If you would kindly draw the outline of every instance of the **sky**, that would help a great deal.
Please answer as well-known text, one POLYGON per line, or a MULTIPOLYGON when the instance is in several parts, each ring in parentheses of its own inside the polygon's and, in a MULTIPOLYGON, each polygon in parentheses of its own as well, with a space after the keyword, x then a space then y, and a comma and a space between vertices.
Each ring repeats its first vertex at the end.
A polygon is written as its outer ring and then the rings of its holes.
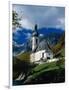
MULTIPOLYGON (((29 38, 30 40, 31 34, 29 30, 33 30, 36 23, 38 25, 38 29, 43 28, 56 28, 55 30, 57 29, 58 30, 60 29, 65 30, 65 8, 63 7, 46 6, 38 6, 32 5, 34 6, 30 5, 14 4, 12 6, 12 10, 16 11, 18 14, 20 18, 21 16, 21 22, 20 20, 21 25, 23 28, 23 30, 19 28, 18 28, 15 30, 13 30, 13 43, 15 47, 16 50, 14 51, 18 51, 22 49, 23 46, 24 48, 24 43, 26 43, 29 38)), ((43 37, 45 33, 42 34, 42 33, 39 35, 43 37)))
POLYGON ((20 17, 22 18, 20 22, 22 26, 23 27, 27 29, 33 29, 35 24, 37 24, 39 28, 45 27, 48 28, 52 27, 55 28, 60 28, 64 30, 65 26, 65 8, 63 7, 47 6, 42 6, 28 5, 13 4, 12 7, 13 10, 17 12, 20 17))

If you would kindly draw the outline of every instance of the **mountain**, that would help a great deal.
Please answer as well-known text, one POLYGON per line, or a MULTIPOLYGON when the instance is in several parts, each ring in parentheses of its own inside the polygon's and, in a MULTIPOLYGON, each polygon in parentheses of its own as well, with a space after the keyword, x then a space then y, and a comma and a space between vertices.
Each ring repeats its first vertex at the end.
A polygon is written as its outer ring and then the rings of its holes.
POLYGON ((42 28, 38 30, 39 34, 43 34, 43 37, 40 37, 40 41, 44 40, 45 38, 46 40, 49 44, 53 46, 56 45, 59 40, 59 39, 65 32, 65 31, 61 29, 51 28, 42 28))
POLYGON ((32 44, 31 46, 32 43, 28 43, 31 41, 28 40, 25 44, 21 45, 17 45, 13 44, 13 56, 15 56, 25 52, 31 51, 32 49, 31 48, 32 44))
POLYGON ((23 28, 18 28, 20 29, 16 29, 15 32, 12 33, 13 37, 14 38, 12 38, 14 42, 15 42, 19 45, 23 44, 23 43, 27 42, 27 39, 30 38, 31 33, 32 35, 32 30, 30 30, 23 28))
MULTIPOLYGON (((19 45, 24 43, 27 42, 28 36, 29 34, 29 38, 30 38, 32 34, 32 30, 30 29, 21 28, 17 29, 14 33, 13 31, 13 41, 17 42, 19 45)), ((57 38, 63 34, 64 32, 65 31, 61 29, 51 28, 40 28, 39 30, 38 28, 38 33, 41 34, 43 34, 43 36, 48 37, 56 36, 55 37, 57 38)))
POLYGON ((53 47, 49 46, 49 47, 52 51, 54 55, 54 56, 58 57, 56 56, 63 56, 64 58, 65 54, 64 51, 65 53, 65 35, 63 34, 60 38, 57 44, 54 46, 53 47))
POLYGON ((58 29, 56 28, 40 28, 39 30, 38 28, 38 32, 45 35, 49 35, 53 33, 56 34, 61 34, 65 31, 59 28, 58 29))
MULTIPOLYGON (((14 55, 16 55, 22 52, 26 52, 31 51, 32 43, 31 41, 32 31, 31 29, 20 28, 18 29, 14 32, 13 33, 13 42, 14 42, 18 45, 16 45, 13 43, 13 51, 14 55)), ((59 39, 65 32, 65 31, 61 29, 51 28, 40 28, 38 29, 39 37, 39 41, 42 42, 44 40, 46 40, 49 44, 50 45, 53 47, 54 46, 58 43, 59 39), (42 34, 42 36, 39 35, 42 34)), ((43 45, 42 44, 42 46, 43 46, 43 45)))

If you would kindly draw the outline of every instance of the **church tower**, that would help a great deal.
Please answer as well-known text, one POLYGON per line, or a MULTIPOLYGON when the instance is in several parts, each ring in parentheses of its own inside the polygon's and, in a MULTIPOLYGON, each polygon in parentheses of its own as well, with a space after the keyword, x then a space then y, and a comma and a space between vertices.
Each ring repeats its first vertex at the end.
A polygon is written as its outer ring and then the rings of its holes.
POLYGON ((38 46, 39 41, 38 37, 37 24, 36 24, 32 33, 32 52, 35 52, 38 46))

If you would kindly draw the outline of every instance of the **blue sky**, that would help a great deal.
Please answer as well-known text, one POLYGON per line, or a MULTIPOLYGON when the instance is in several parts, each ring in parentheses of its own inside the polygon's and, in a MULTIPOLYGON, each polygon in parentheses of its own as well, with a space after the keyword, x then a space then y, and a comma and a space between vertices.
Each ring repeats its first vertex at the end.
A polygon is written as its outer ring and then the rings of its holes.
POLYGON ((22 16, 22 20, 20 22, 23 27, 27 29, 33 29, 35 24, 39 24, 38 25, 39 28, 44 27, 48 28, 51 27, 64 29, 65 27, 65 8, 63 7, 47 6, 37 6, 27 5, 13 4, 12 9, 16 11, 19 15, 21 18, 22 16))

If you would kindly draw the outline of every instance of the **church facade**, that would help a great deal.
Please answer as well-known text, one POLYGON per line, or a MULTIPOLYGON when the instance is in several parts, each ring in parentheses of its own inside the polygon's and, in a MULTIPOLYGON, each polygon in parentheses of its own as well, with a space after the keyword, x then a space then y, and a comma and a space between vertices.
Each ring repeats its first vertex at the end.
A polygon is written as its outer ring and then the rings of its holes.
POLYGON ((37 25, 35 25, 35 27, 32 33, 32 51, 30 57, 31 62, 36 63, 42 63, 47 61, 48 60, 53 58, 53 53, 48 46, 46 42, 46 40, 44 40, 40 42, 39 39, 39 35, 37 29, 37 25))

